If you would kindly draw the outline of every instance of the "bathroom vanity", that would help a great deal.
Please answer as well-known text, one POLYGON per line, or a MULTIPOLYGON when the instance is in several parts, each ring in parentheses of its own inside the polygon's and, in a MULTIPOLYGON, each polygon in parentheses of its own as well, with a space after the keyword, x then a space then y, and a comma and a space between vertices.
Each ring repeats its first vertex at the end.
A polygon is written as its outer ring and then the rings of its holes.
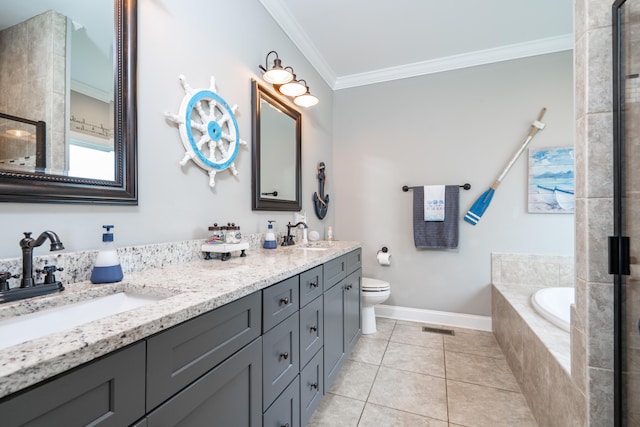
POLYGON ((146 292, 163 294, 164 298, 144 307, 1 350, 0 383, 0 418, 5 426, 23 425, 180 426, 224 425, 245 426, 297 426, 306 424, 360 335, 361 248, 355 242, 334 242, 321 248, 297 246, 270 251, 257 251, 244 258, 235 258, 224 263, 200 261, 129 274, 121 284, 95 288, 85 284, 67 287, 66 299, 80 300, 92 292, 146 292))

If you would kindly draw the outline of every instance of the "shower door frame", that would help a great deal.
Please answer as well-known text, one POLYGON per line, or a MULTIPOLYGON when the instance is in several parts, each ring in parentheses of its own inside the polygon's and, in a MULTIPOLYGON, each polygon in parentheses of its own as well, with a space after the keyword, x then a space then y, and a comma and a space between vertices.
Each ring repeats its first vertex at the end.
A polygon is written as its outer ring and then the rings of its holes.
POLYGON ((625 412, 627 396, 624 377, 625 365, 625 322, 626 318, 625 295, 626 278, 630 273, 630 238, 625 235, 626 231, 625 138, 624 92, 625 88, 625 79, 623 41, 623 6, 628 0, 615 0, 612 6, 613 76, 613 194, 614 236, 609 237, 609 273, 614 275, 614 426, 621 427, 625 425, 626 416, 625 412))

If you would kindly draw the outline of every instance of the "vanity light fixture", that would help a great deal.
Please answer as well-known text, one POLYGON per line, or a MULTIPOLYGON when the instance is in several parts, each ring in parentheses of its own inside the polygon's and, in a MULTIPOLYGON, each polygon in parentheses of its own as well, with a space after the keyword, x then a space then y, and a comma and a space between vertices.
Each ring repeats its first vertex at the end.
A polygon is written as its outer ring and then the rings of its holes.
POLYGON ((263 79, 267 82, 273 85, 274 89, 279 93, 291 98, 296 105, 304 107, 310 107, 316 105, 319 101, 317 97, 311 94, 307 82, 303 79, 298 80, 294 72, 293 68, 289 66, 283 67, 276 51, 270 51, 265 58, 265 66, 259 65, 259 67, 263 72, 263 79), (274 53, 276 57, 273 61, 273 67, 269 69, 269 56, 274 53))
POLYGON ((300 96, 306 92, 306 86, 296 79, 296 75, 291 67, 285 67, 285 69, 290 68, 293 76, 292 80, 282 85, 278 88, 279 92, 287 96, 294 97, 300 96))
POLYGON ((310 93, 308 85, 306 85, 306 81, 300 80, 305 82, 305 93, 295 98, 294 101, 295 104, 304 107, 310 107, 315 105, 319 102, 318 98, 310 93))
POLYGON ((291 72, 286 69, 282 67, 281 62, 276 51, 270 51, 267 55, 265 59, 265 68, 261 64, 259 67, 263 72, 263 79, 268 82, 272 84, 283 84, 288 82, 292 80, 294 76, 291 72), (273 67, 268 68, 268 59, 270 54, 275 54, 276 57, 273 61, 273 67))

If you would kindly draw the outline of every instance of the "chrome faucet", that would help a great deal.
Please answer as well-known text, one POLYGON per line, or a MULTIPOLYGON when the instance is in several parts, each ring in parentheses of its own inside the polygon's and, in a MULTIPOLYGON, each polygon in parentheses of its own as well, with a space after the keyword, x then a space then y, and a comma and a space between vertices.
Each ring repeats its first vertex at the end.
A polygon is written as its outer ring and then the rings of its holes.
POLYGON ((295 224, 291 224, 290 221, 287 225, 287 236, 284 236, 283 239, 282 246, 287 246, 294 245, 295 243, 291 234, 291 228, 293 228, 297 227, 301 225, 304 227, 302 228, 308 228, 307 224, 303 221, 299 221, 299 222, 295 224))
POLYGON ((32 232, 24 232, 24 237, 20 242, 20 246, 22 250, 23 266, 23 272, 21 282, 21 288, 31 287, 35 285, 33 277, 33 248, 41 246, 48 238, 51 242, 50 251, 64 250, 64 246, 55 232, 51 231, 43 231, 36 240, 31 237, 32 232))

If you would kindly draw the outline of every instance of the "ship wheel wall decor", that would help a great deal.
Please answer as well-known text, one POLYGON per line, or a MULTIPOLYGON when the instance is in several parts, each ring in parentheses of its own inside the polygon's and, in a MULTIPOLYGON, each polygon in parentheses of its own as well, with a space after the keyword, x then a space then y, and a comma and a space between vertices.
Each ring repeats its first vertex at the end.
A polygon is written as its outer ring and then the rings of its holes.
POLYGON ((240 139, 235 113, 238 109, 237 105, 230 107, 224 99, 215 90, 215 78, 211 77, 210 87, 206 89, 192 89, 182 74, 179 78, 186 94, 180 106, 179 114, 166 113, 167 118, 178 125, 185 152, 185 154, 179 165, 184 166, 190 159, 209 173, 209 186, 215 187, 215 174, 228 168, 234 176, 238 174, 234 162, 238 154, 240 145, 247 145, 246 141, 240 139))

